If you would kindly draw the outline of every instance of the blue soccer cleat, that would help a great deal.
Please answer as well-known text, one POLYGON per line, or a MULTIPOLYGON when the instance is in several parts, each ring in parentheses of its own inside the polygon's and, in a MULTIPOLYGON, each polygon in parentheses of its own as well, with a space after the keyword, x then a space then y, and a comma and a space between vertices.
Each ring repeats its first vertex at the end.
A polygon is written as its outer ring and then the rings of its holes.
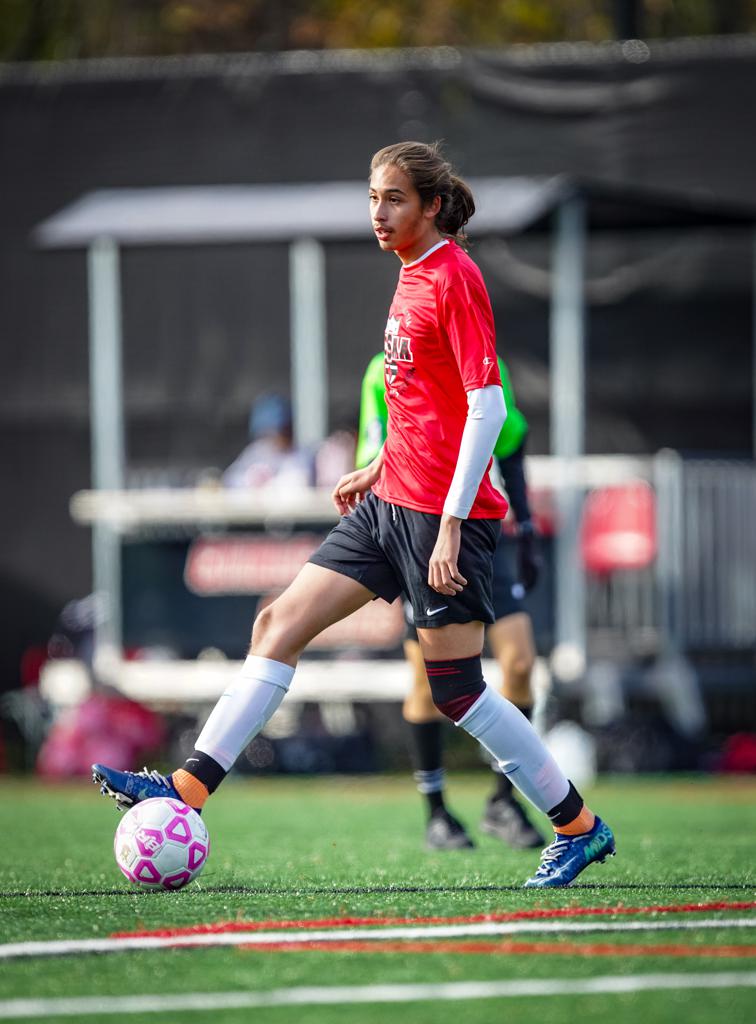
POLYGON ((100 786, 100 793, 114 798, 118 811, 124 811, 137 803, 147 799, 158 797, 173 799, 185 804, 185 802, 173 785, 170 775, 166 777, 155 770, 149 770, 145 767, 141 772, 121 771, 96 763, 91 766, 93 783, 100 786))
POLYGON ((611 829, 597 816, 594 825, 590 831, 582 835, 572 836, 558 834, 553 842, 543 850, 540 864, 535 874, 524 883, 524 887, 562 887, 570 885, 579 874, 592 863, 601 863, 609 856, 614 856, 616 852, 614 836, 611 829))

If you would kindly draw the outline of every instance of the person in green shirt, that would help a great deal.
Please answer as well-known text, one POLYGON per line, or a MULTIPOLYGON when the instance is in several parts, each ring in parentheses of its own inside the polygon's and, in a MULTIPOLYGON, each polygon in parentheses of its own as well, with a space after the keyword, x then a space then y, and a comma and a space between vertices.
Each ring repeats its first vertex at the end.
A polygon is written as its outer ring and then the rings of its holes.
MULTIPOLYGON (((517 405, 506 365, 498 359, 507 411, 507 417, 493 451, 517 526, 517 576, 513 576, 503 538, 497 547, 494 564, 493 598, 496 622, 487 629, 487 641, 502 670, 502 694, 529 716, 532 710, 531 674, 536 656, 531 619, 523 605, 523 597, 537 582, 539 566, 524 474, 524 448, 529 427, 517 405)), ((426 846, 431 850, 473 848, 474 843, 464 826, 447 808, 445 800, 445 770, 443 766, 443 717, 432 702, 424 661, 414 627, 410 620, 403 650, 413 670, 412 687, 403 705, 403 717, 408 722, 416 786, 427 802, 426 846)), ((530 821, 509 780, 494 761, 495 786, 486 804, 480 825, 481 831, 498 837, 515 849, 542 846, 546 841, 530 821)), ((358 468, 368 465, 379 452, 387 436, 388 414, 385 396, 384 355, 381 351, 370 362, 362 380, 359 432, 355 460, 358 468)), ((412 612, 405 604, 406 615, 412 612)))

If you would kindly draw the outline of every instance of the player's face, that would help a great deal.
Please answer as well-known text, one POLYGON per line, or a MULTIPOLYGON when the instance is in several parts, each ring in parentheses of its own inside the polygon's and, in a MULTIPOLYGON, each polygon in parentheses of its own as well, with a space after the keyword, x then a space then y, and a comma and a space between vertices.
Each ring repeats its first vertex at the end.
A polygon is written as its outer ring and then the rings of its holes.
POLYGON ((434 222, 440 205, 440 198, 436 196, 430 205, 423 207, 419 194, 406 174, 393 164, 378 167, 371 176, 369 194, 371 221, 375 235, 382 250, 396 252, 403 263, 413 262, 442 238, 434 222))

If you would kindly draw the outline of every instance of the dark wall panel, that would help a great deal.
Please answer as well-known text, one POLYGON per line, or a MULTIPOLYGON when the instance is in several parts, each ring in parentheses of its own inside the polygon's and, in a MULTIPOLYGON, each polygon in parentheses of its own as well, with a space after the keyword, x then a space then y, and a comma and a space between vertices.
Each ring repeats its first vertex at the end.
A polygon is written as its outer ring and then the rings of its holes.
MULTIPOLYGON (((578 173, 635 183, 706 191, 711 196, 756 202, 756 143, 750 104, 733 100, 756 93, 756 47, 741 41, 725 52, 721 44, 652 46, 648 60, 632 64, 614 48, 588 47, 465 53, 448 50, 404 54, 320 54, 155 62, 112 62, 44 67, 0 67, 0 474, 0 574, 6 606, 0 687, 14 685, 18 651, 31 639, 45 639, 54 610, 90 588, 88 536, 69 521, 68 497, 89 482, 86 271, 81 253, 40 253, 30 243, 33 226, 92 188, 363 178, 372 151, 398 138, 445 138, 449 155, 466 175, 578 173)), ((598 284, 590 308, 588 448, 593 451, 652 451, 662 446, 740 454, 751 444, 750 238, 734 233, 660 240, 656 257, 644 241, 608 238, 591 253, 590 277, 598 284)), ((226 464, 244 443, 249 402, 260 392, 288 387, 288 261, 284 246, 128 251, 123 260, 126 411, 130 469, 144 480, 159 466, 180 474, 226 464)), ((519 398, 532 424, 531 451, 544 452, 548 444, 547 244, 537 239, 511 242, 506 252, 482 243, 473 250, 490 284, 503 353, 509 360, 519 398)), ((379 343, 398 265, 367 243, 328 247, 328 341, 331 427, 343 427, 356 417, 358 377, 379 343)))

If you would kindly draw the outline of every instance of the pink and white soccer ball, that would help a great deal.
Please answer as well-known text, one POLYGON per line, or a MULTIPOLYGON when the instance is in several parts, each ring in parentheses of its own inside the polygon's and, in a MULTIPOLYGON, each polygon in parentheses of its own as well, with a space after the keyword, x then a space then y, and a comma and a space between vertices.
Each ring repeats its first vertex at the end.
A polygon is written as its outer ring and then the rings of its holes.
POLYGON ((165 889, 172 890, 180 889, 200 874, 209 854, 209 837, 206 826, 199 814, 181 801, 165 798, 151 798, 136 804, 124 814, 116 831, 114 841, 114 854, 119 870, 133 883, 147 890, 165 889))

